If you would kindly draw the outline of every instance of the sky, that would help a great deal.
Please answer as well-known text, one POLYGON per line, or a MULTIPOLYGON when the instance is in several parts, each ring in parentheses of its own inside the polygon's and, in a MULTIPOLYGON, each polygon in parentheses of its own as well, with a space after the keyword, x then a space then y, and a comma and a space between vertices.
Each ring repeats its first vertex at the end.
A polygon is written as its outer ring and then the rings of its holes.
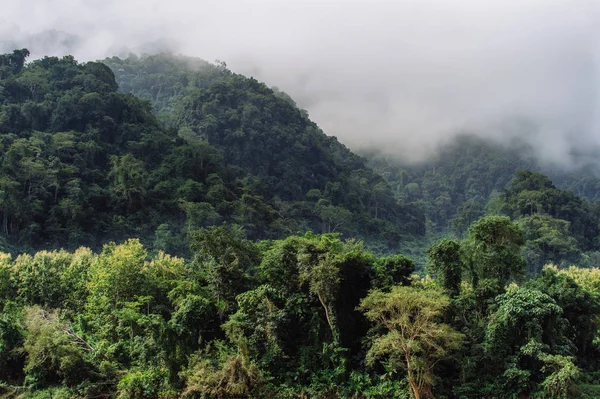
POLYGON ((319 0, 160 0, 20 0, 3 3, 0 18, 0 51, 23 45, 29 48, 33 57, 70 54, 83 61, 120 54, 166 50, 210 60, 222 60, 235 72, 253 76, 290 94, 326 132, 356 150, 375 148, 407 160, 420 160, 457 134, 473 133, 506 143, 518 137, 535 146, 542 159, 570 166, 578 159, 594 159, 600 140, 599 86, 600 82, 600 2, 596 0, 319 0))

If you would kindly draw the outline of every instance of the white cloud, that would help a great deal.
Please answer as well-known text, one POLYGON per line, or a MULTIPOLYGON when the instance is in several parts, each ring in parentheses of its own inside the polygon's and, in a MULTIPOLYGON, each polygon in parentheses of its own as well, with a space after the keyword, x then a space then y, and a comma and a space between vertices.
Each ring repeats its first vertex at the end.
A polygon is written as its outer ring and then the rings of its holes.
POLYGON ((440 140, 460 131, 474 131, 499 138, 505 135, 519 134, 534 142, 548 158, 565 160, 572 146, 588 147, 598 143, 598 64, 600 60, 598 10, 594 0, 368 0, 360 1, 238 0, 170 1, 142 0, 21 0, 3 6, 3 15, 0 19, 0 37, 11 39, 10 44, 28 42, 37 33, 52 29, 76 34, 82 41, 52 45, 38 38, 34 55, 70 51, 79 59, 98 59, 126 48, 136 50, 146 43, 161 40, 171 43, 175 51, 211 60, 224 59, 234 71, 252 75, 289 93, 328 134, 336 135, 352 148, 374 145, 406 157, 421 157, 440 140), (507 120, 529 119, 536 129, 501 129, 507 120))

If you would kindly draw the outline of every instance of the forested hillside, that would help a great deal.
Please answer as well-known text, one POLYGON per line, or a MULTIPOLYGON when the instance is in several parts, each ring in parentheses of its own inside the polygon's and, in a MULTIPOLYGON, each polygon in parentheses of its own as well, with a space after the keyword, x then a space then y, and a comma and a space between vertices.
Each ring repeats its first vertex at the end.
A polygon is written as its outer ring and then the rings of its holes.
POLYGON ((335 139, 325 135, 294 106, 257 81, 232 74, 221 66, 206 65, 208 75, 178 74, 180 68, 187 68, 189 61, 162 57, 123 61, 123 68, 130 69, 137 65, 150 68, 136 73, 165 83, 156 96, 169 109, 158 111, 159 115, 170 115, 161 122, 153 115, 151 105, 129 94, 120 94, 112 71, 103 64, 94 62, 80 64, 71 57, 48 57, 25 64, 28 50, 19 50, 0 58, 0 132, 2 136, 2 233, 5 249, 19 251, 44 248, 88 246, 99 248, 104 242, 138 236, 152 248, 187 253, 186 239, 189 231, 226 221, 237 224, 254 239, 283 237, 298 231, 338 232, 384 244, 382 249, 398 247, 402 235, 423 233, 423 219, 418 212, 398 205, 384 180, 366 167, 364 160, 350 152, 335 139), (168 91, 173 97, 160 97, 168 91))
MULTIPOLYGON (((321 228, 306 223, 303 228, 322 232, 339 231, 349 236, 362 236, 371 246, 384 251, 398 238, 402 250, 412 255, 421 267, 426 263, 424 249, 441 236, 462 236, 471 223, 488 214, 501 214, 516 218, 525 216, 500 205, 503 190, 508 189, 518 170, 547 171, 563 188, 573 190, 588 200, 574 196, 563 200, 562 207, 574 207, 573 212, 520 221, 528 237, 527 260, 531 271, 539 270, 546 262, 592 264, 596 261, 598 246, 594 224, 598 215, 592 202, 600 198, 600 180, 589 171, 567 173, 558 168, 543 168, 534 156, 534 151, 521 143, 506 147, 472 136, 460 136, 440 148, 439 155, 418 165, 403 165, 400 159, 388 159, 368 154, 369 166, 385 178, 399 206, 394 206, 387 187, 376 179, 366 187, 364 182, 374 178, 370 175, 343 172, 346 164, 355 170, 364 170, 364 161, 351 153, 336 140, 323 135, 285 93, 271 91, 265 85, 232 73, 222 63, 212 64, 196 58, 162 54, 153 56, 105 59, 106 63, 113 69, 122 91, 150 100, 161 122, 189 136, 200 137, 216 147, 229 167, 239 168, 258 177, 277 198, 298 201, 310 197, 326 218, 321 228), (366 204, 371 217, 391 220, 392 224, 379 220, 365 224, 365 219, 359 220, 356 215, 364 212, 366 204), (265 93, 278 96, 277 101, 270 105, 265 102, 265 93), (351 176, 347 181, 331 183, 341 176, 351 176), (359 194, 370 189, 370 198, 359 194), (308 140, 319 145, 303 145, 308 140), (354 215, 347 214, 344 209, 353 211, 354 215), (583 239, 582 229, 588 229, 583 239), (314 157, 321 153, 320 162, 314 157)), ((571 195, 562 191, 562 197, 571 195)))
POLYGON ((365 238, 396 243, 402 234, 419 235, 424 233, 424 219, 416 207, 398 205, 385 181, 365 165, 365 160, 351 152, 334 137, 326 136, 285 93, 274 91, 256 80, 232 73, 222 63, 214 65, 196 58, 161 54, 156 56, 132 57, 125 59, 112 58, 104 60, 114 71, 121 90, 151 101, 158 116, 165 125, 177 129, 180 135, 206 141, 217 148, 227 166, 241 170, 257 179, 269 195, 295 204, 289 212, 322 222, 321 228, 308 224, 303 226, 324 232, 339 231, 351 236, 358 234, 365 238))
POLYGON ((133 96, 118 94, 112 71, 103 64, 91 62, 81 66, 71 57, 58 58, 50 57, 24 64, 29 51, 21 50, 0 57, 0 103, 2 223, 2 238, 9 247, 22 249, 64 245, 72 247, 83 244, 95 246, 110 236, 124 237, 123 231, 135 224, 139 230, 149 226, 150 208, 160 200, 154 196, 149 196, 148 170, 157 169, 166 155, 165 150, 172 146, 172 140, 153 116, 149 105, 133 96))
POLYGON ((371 166, 388 181, 396 197, 404 203, 413 203, 425 212, 427 220, 427 228, 428 232, 450 231, 461 235, 471 223, 485 214, 486 205, 490 198, 507 187, 517 170, 541 170, 531 154, 517 147, 503 147, 490 141, 472 136, 460 136, 439 147, 437 154, 419 164, 411 164, 403 163, 401 158, 382 157, 375 152, 367 154, 371 166))
POLYGON ((518 170, 529 170, 547 175, 559 189, 570 190, 576 195, 593 202, 600 199, 600 171, 597 163, 584 163, 579 166, 568 166, 569 160, 562 160, 557 163, 542 162, 538 159, 534 148, 524 142, 503 143, 471 135, 460 135, 439 145, 436 155, 424 158, 421 162, 414 164, 403 162, 401 157, 382 156, 380 151, 374 150, 364 152, 370 166, 387 180, 397 198, 404 203, 412 203, 421 207, 426 212, 428 232, 453 230, 460 235, 474 218, 482 215, 487 202, 508 187, 518 170))
POLYGON ((486 215, 506 215, 517 221, 524 230, 527 241, 525 252, 530 272, 537 273, 546 263, 590 265, 597 265, 600 247, 598 225, 600 218, 600 180, 589 167, 571 171, 556 167, 542 165, 533 155, 533 151, 522 144, 508 148, 484 139, 471 136, 460 136, 455 140, 439 148, 439 155, 418 165, 402 164, 400 160, 368 154, 369 164, 387 180, 399 201, 421 209, 426 217, 427 235, 435 239, 441 236, 462 237, 471 223, 486 215))

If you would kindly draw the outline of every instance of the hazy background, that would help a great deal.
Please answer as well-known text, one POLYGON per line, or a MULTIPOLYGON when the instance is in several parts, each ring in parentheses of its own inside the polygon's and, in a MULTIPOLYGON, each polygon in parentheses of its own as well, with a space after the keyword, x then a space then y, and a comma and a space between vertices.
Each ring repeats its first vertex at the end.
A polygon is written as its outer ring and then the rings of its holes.
POLYGON ((328 134, 334 135, 351 148, 359 150, 373 146, 408 159, 419 159, 430 153, 437 144, 460 132, 472 132, 506 142, 520 136, 540 149, 541 157, 567 165, 574 162, 574 152, 580 159, 596 159, 600 121, 598 98, 600 63, 600 11, 596 0, 426 0, 366 1, 255 0, 21 0, 4 2, 0 19, 0 50, 7 51, 15 47, 28 47, 34 56, 72 54, 80 60, 92 60, 115 54, 169 50, 210 60, 224 60, 233 71, 253 76, 290 94, 328 134))

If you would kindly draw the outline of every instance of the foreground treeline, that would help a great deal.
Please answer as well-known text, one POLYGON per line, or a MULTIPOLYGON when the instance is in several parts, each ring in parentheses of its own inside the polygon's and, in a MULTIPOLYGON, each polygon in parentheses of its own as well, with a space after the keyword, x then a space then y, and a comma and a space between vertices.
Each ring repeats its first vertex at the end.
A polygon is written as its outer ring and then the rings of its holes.
POLYGON ((597 397, 600 389, 597 385, 600 269, 544 268, 540 275, 525 282, 524 235, 519 226, 506 217, 492 215, 471 225, 464 241, 442 240, 428 249, 430 278, 414 275, 414 263, 404 256, 378 257, 364 250, 360 242, 340 240, 335 234, 291 236, 283 240, 252 242, 243 237, 239 230, 226 225, 195 231, 190 242, 194 260, 188 261, 161 253, 149 254, 138 240, 106 245, 98 255, 83 247, 74 252, 59 251, 0 258, 0 388, 7 397, 234 398, 496 398, 527 397, 550 398, 597 397))

